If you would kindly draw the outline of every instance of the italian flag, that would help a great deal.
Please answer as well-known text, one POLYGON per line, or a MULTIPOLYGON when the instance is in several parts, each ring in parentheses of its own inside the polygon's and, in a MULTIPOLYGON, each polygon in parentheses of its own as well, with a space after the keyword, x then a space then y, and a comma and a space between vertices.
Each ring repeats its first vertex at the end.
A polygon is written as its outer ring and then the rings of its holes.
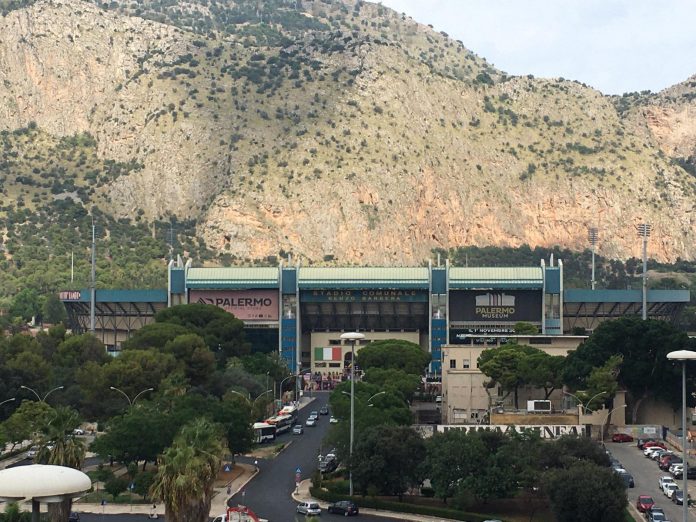
POLYGON ((314 349, 314 357, 315 361, 338 361, 342 360, 342 351, 340 347, 319 347, 314 349))

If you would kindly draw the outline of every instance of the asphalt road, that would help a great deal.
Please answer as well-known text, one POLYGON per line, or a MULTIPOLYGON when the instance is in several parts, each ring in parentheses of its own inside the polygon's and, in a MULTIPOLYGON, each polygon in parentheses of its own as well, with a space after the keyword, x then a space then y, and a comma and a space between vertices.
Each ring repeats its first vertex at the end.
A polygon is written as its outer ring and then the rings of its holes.
MULTIPOLYGON (((683 507, 674 503, 659 489, 658 482, 659 477, 670 474, 659 469, 656 461, 646 458, 637 447, 635 442, 632 443, 607 443, 606 446, 611 452, 634 477, 635 487, 627 489, 629 502, 634 505, 639 495, 644 494, 652 496, 657 506, 663 509, 669 520, 673 522, 683 521, 683 507)), ((696 521, 693 508, 689 509, 689 521, 696 521)), ((690 490, 694 489, 694 481, 690 481, 690 490)), ((681 485, 681 481, 676 482, 681 485)))
MULTIPOLYGON (((329 416, 321 416, 316 427, 306 427, 303 435, 282 434, 276 441, 292 440, 291 444, 274 459, 259 460, 260 473, 248 483, 243 494, 240 492, 231 498, 232 505, 242 504, 248 506, 259 516, 273 522, 287 522, 304 521, 305 517, 296 513, 296 505, 291 496, 295 488, 295 475, 299 466, 302 480, 309 478, 317 466, 320 449, 324 455, 330 448, 322 446, 322 441, 329 429, 329 416)), ((316 399, 301 411, 297 421, 303 424, 311 411, 317 410, 328 403, 329 392, 315 392, 316 399)), ((323 510, 321 520, 346 520, 342 516, 328 513, 323 510)), ((388 518, 360 515, 359 519, 366 521, 384 521, 388 518)), ((239 459, 245 462, 253 462, 253 459, 239 459)))

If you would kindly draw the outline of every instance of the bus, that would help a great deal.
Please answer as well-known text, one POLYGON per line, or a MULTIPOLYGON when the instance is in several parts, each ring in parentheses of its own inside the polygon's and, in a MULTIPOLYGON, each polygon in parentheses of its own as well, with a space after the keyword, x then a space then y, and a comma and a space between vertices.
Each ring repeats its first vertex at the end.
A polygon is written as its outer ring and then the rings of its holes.
POLYGON ((288 405, 283 407, 280 411, 278 415, 289 415, 293 418, 293 422, 296 422, 298 415, 298 409, 296 406, 292 405, 288 405))
POLYGON ((290 430, 294 422, 294 418, 290 415, 277 415, 266 420, 266 423, 275 426, 276 430, 276 435, 279 435, 290 430))
POLYGON ((262 422, 253 423, 254 441, 256 443, 262 443, 267 441, 271 441, 275 440, 276 436, 276 426, 268 423, 262 422))

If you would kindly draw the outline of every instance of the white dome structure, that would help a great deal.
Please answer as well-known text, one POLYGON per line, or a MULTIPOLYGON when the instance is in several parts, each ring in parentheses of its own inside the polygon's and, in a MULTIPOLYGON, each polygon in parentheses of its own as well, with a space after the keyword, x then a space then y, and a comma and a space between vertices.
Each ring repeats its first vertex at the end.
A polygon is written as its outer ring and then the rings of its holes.
POLYGON ((38 509, 40 502, 51 503, 59 502, 79 495, 90 490, 92 486, 90 478, 84 473, 78 470, 68 467, 52 465, 29 465, 0 470, 0 500, 11 501, 32 500, 32 520, 38 520, 38 509))

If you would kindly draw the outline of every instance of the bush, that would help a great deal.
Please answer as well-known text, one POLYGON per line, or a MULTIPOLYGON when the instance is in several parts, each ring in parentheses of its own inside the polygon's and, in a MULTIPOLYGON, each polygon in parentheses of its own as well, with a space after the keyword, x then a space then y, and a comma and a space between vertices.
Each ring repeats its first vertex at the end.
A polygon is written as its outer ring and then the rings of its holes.
POLYGON ((105 491, 113 496, 115 501, 119 495, 127 490, 128 486, 128 481, 122 478, 113 478, 105 483, 104 488, 105 491))

